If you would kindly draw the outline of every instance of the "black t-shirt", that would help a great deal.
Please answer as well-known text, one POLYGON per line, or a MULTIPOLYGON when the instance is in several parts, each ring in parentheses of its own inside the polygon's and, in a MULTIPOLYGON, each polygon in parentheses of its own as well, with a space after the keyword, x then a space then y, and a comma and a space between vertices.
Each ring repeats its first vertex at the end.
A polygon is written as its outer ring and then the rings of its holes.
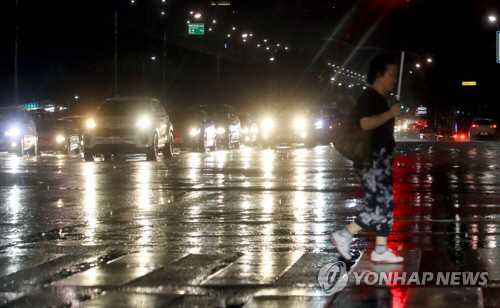
MULTIPOLYGON (((357 119, 358 121, 363 118, 377 115, 389 110, 390 108, 386 100, 382 95, 372 88, 367 88, 361 95, 358 100, 356 105, 357 119)), ((393 118, 377 128, 373 130, 372 139, 372 150, 378 152, 383 146, 390 153, 395 147, 394 131, 395 119, 393 118)))

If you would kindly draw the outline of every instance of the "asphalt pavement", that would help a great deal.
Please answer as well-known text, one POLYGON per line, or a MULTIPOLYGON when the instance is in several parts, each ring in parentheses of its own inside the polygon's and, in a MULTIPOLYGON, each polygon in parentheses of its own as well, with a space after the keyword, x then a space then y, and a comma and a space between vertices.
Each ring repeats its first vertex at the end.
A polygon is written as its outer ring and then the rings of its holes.
POLYGON ((399 142, 395 165, 396 220, 388 245, 406 257, 404 264, 382 270, 412 273, 465 272, 488 272, 488 280, 486 285, 381 285, 355 284, 352 274, 366 270, 376 271, 368 256, 373 247, 373 233, 364 232, 357 236, 352 248, 353 260, 346 263, 350 278, 345 289, 329 296, 318 282, 318 273, 324 265, 342 260, 330 243, 329 234, 354 219, 362 206, 363 192, 349 162, 340 156, 333 147, 319 146, 313 149, 285 148, 270 150, 245 148, 237 150, 200 153, 179 152, 171 159, 148 162, 141 156, 122 156, 108 162, 101 159, 86 164, 78 155, 67 156, 17 157, 0 153, 0 264, 0 304, 10 307, 76 306, 91 307, 422 307, 442 307, 449 304, 458 307, 497 307, 500 301, 500 142, 399 142))

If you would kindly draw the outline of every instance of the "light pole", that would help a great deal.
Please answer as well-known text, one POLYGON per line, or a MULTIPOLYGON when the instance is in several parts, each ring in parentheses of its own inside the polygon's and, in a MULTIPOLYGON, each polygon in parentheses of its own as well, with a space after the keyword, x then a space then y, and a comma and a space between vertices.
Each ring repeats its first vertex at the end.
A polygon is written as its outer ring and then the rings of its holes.
POLYGON ((16 6, 15 10, 16 10, 15 30, 15 34, 14 55, 14 85, 15 99, 15 103, 17 104, 19 103, 19 99, 18 78, 18 32, 19 28, 18 23, 18 0, 16 0, 16 6))

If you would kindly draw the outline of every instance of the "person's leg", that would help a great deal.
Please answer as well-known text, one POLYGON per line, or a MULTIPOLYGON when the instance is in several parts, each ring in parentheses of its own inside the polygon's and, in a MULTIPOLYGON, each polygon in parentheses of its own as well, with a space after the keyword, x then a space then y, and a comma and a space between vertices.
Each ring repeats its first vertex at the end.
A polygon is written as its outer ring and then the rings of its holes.
POLYGON ((375 212, 379 214, 379 219, 375 225, 376 241, 376 247, 371 257, 372 261, 378 262, 397 263, 403 261, 403 258, 395 255, 391 252, 387 250, 387 238, 392 230, 394 213, 393 179, 393 157, 389 154, 381 155, 381 156, 377 163, 377 184, 376 198, 377 202, 375 208, 375 212))
MULTIPOLYGON (((353 236, 360 231, 365 228, 369 228, 369 222, 364 223, 359 217, 353 222, 352 222, 342 229, 334 232, 331 235, 331 239, 333 244, 339 252, 345 259, 350 260, 349 246, 353 240, 353 236)), ((364 166, 363 168, 355 168, 356 173, 360 179, 365 192, 365 208, 364 212, 369 211, 375 206, 375 203, 373 197, 374 196, 371 192, 373 184, 374 175, 371 168, 372 164, 364 166)))

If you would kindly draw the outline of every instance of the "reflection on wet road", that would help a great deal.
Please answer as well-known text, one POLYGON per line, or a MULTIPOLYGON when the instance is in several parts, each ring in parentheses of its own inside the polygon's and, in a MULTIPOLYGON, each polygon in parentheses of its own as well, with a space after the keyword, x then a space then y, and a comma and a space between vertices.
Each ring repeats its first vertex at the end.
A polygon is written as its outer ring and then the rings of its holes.
MULTIPOLYGON (((287 306, 291 297, 307 292, 300 301, 307 306, 326 302, 327 298, 317 296, 317 273, 321 266, 338 258, 328 239, 328 233, 354 218, 362 205, 362 191, 349 163, 328 146, 311 149, 282 148, 274 150, 245 149, 202 153, 182 153, 169 160, 146 162, 143 157, 119 157, 110 162, 85 163, 77 156, 43 156, 39 158, 0 155, 0 214, 2 219, 0 244, 4 265, 1 269, 4 297, 0 296, 1 303, 18 298, 21 304, 35 299, 52 303, 83 302, 98 306, 113 302, 115 295, 101 293, 92 286, 112 290, 120 286, 143 295, 134 297, 129 294, 121 298, 157 305, 171 303, 211 305, 232 300, 249 307, 275 301, 287 306), (231 292, 220 291, 219 286, 241 286, 231 292), (125 263, 118 257, 136 256, 125 263), (161 291, 151 292, 160 285, 161 291)), ((396 221, 389 245, 407 251, 420 251, 408 259, 418 258, 419 268, 434 271, 438 265, 452 269, 474 266, 500 270, 479 257, 499 249, 500 177, 499 143, 493 142, 457 143, 401 143, 395 164, 396 221), (444 258, 439 262, 433 260, 437 252, 444 258), (472 253, 476 256, 474 265, 470 265, 472 253)), ((354 255, 373 246, 372 235, 364 232, 354 246, 354 255)), ((356 292, 351 290, 338 300, 356 301, 356 292)), ((413 295, 406 294, 408 303, 413 295)))

